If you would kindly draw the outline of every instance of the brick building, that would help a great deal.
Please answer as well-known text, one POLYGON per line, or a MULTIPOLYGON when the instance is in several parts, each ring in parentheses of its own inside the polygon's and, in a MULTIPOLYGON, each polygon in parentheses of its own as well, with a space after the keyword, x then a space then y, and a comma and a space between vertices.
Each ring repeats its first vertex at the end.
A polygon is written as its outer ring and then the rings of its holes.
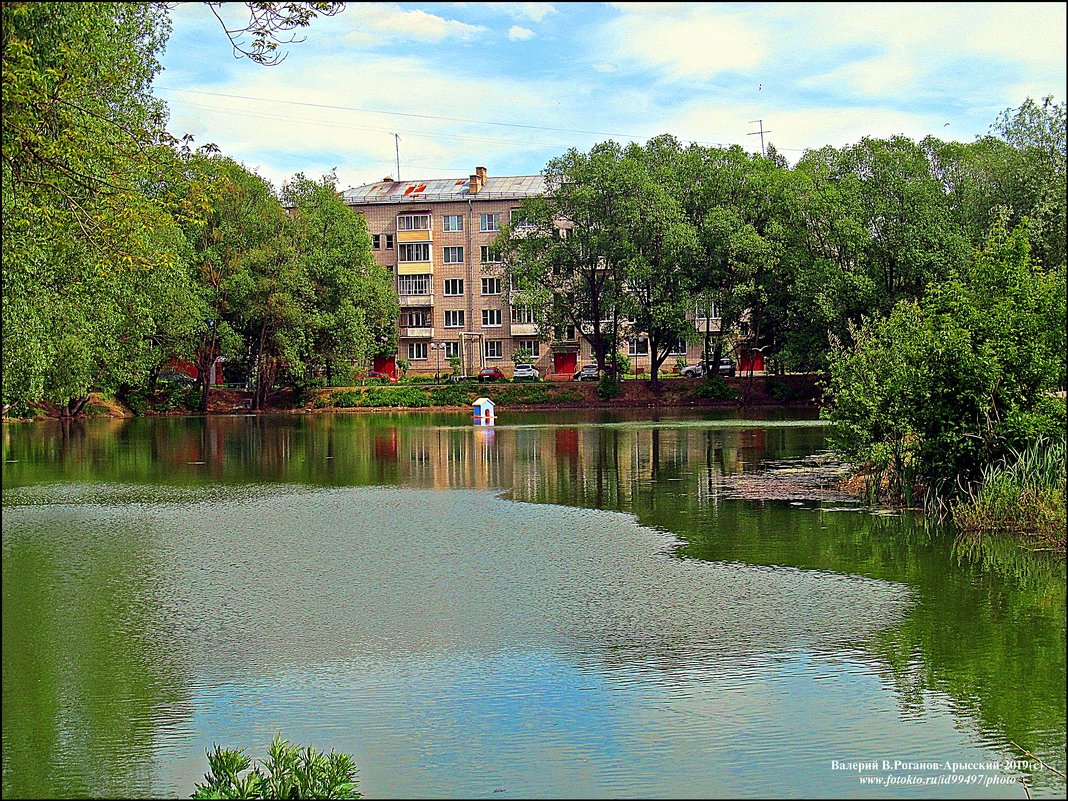
MULTIPOLYGON (((474 375, 483 367, 496 366, 511 376, 514 352, 521 347, 533 353, 533 361, 543 377, 569 377, 583 364, 592 360, 590 344, 570 326, 550 338, 540 336, 529 309, 509 304, 509 288, 491 246, 502 222, 508 221, 523 199, 544 191, 542 176, 490 177, 482 166, 466 179, 441 179, 421 181, 383 181, 350 189, 342 194, 346 204, 366 218, 376 261, 393 271, 400 300, 397 354, 375 359, 374 369, 394 374, 398 358, 410 361, 409 375, 449 374, 451 356, 461 357, 464 374, 474 375)), ((649 370, 648 342, 638 336, 625 347, 635 368, 649 370)), ((691 364, 700 359, 700 345, 680 343, 679 351, 691 364)), ((675 359, 669 358, 663 367, 669 371, 675 359)), ((713 331, 718 330, 718 320, 709 320, 713 331)))

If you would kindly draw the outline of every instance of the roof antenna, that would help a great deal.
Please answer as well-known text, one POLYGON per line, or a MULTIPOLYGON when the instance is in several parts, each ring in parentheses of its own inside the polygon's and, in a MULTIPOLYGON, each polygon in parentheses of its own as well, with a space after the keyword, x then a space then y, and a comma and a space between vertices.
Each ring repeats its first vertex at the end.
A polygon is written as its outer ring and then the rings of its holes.
POLYGON ((396 133, 391 134, 395 137, 396 157, 396 180, 399 182, 401 178, 400 177, 399 144, 400 136, 396 133))

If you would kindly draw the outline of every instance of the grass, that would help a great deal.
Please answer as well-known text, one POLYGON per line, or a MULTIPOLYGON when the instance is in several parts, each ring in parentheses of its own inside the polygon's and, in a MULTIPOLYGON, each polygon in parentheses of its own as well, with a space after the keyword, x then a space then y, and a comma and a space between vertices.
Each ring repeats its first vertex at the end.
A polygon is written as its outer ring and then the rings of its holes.
POLYGON ((1004 532, 1037 537, 1062 548, 1065 544, 1066 511, 1065 502, 1066 478, 1066 441, 1040 440, 1022 451, 1012 451, 1007 459, 985 467, 980 481, 951 507, 952 520, 959 530, 968 533, 1004 532))

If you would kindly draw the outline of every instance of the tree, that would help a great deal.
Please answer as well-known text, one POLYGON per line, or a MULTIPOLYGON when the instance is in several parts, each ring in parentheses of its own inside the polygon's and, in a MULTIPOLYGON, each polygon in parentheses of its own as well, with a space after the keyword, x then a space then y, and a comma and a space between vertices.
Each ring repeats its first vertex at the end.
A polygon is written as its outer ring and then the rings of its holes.
POLYGON ((629 219, 622 219, 616 235, 624 245, 622 267, 625 283, 621 306, 628 311, 633 331, 647 334, 651 362, 650 376, 654 391, 659 391, 659 369, 676 344, 691 337, 695 329, 687 315, 693 296, 687 277, 693 273, 688 268, 698 250, 696 233, 685 217, 680 204, 670 191, 670 184, 660 178, 660 153, 666 147, 677 153, 677 143, 659 138, 650 141, 645 148, 634 145, 627 149, 626 160, 637 175, 633 178, 636 198, 628 205, 629 219))
POLYGON ((310 306, 307 310, 309 349, 306 358, 310 365, 325 369, 328 384, 332 385, 333 367, 339 362, 364 362, 381 349, 396 350, 396 321, 399 314, 398 300, 391 274, 373 259, 370 239, 363 216, 354 213, 344 204, 336 190, 334 176, 327 176, 317 183, 299 174, 283 188, 282 199, 294 212, 289 225, 300 273, 306 276, 311 285, 310 306))
MULTIPOLYGON (((165 131, 166 107, 151 94, 151 84, 160 67, 157 57, 170 32, 169 3, 35 3, 13 2, 0 6, 2 97, 3 390, 5 399, 32 401, 46 398, 75 411, 91 387, 105 388, 139 380, 152 371, 147 361, 183 350, 181 340, 206 319, 202 299, 193 290, 185 246, 174 223, 186 224, 185 209, 170 202, 189 198, 175 187, 186 181, 190 139, 180 142, 165 131)), ((305 25, 318 13, 337 13, 338 3, 248 3, 252 16, 246 30, 254 36, 250 57, 269 64, 283 33, 305 25)))
POLYGON ((887 318, 874 318, 855 328, 852 345, 838 343, 832 356, 827 414, 834 423, 836 447, 851 458, 870 463, 890 478, 892 490, 907 497, 916 484, 953 493, 977 478, 982 467, 1042 436, 1060 435, 1065 425, 1065 403, 1051 394, 1065 386, 1065 273, 1063 265, 1049 271, 1032 260, 1025 226, 1011 232, 995 231, 984 249, 942 283, 930 287, 924 299, 900 301, 887 318))
POLYGON ((509 285, 521 288, 513 293, 511 303, 526 305, 535 310, 543 337, 559 326, 573 325, 590 344, 599 367, 604 368, 606 355, 615 351, 617 328, 610 323, 620 299, 622 246, 618 236, 635 198, 637 174, 625 164, 621 147, 611 140, 594 146, 588 154, 573 149, 549 162, 543 171, 547 188, 544 195, 523 200, 515 222, 505 225, 497 241, 509 285))

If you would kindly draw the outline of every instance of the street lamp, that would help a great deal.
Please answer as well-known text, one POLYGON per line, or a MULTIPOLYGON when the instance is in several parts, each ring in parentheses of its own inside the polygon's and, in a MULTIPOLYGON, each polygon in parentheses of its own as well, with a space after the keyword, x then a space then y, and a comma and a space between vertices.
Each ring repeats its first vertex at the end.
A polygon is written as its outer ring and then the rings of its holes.
POLYGON ((437 355, 436 368, 436 381, 440 381, 440 362, 442 350, 446 347, 444 342, 430 342, 430 348, 436 351, 437 355))

